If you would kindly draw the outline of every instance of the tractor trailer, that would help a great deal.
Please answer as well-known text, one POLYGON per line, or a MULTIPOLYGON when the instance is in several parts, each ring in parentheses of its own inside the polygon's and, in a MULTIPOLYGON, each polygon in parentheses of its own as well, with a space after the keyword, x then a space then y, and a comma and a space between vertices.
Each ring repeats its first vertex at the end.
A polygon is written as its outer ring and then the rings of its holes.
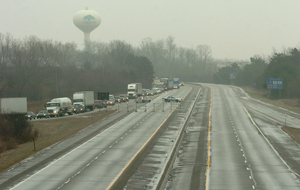
POLYGON ((73 104, 80 104, 84 106, 86 112, 86 109, 90 109, 91 111, 94 110, 94 91, 83 91, 79 92, 75 92, 73 95, 73 104))
POLYGON ((132 84, 128 84, 127 92, 129 99, 135 99, 139 96, 142 96, 142 83, 130 83, 132 84))
POLYGON ((66 97, 61 97, 63 98, 55 98, 53 99, 49 102, 47 102, 46 107, 47 110, 50 117, 53 117, 64 116, 67 112, 70 116, 72 113, 72 103, 70 98, 66 97))

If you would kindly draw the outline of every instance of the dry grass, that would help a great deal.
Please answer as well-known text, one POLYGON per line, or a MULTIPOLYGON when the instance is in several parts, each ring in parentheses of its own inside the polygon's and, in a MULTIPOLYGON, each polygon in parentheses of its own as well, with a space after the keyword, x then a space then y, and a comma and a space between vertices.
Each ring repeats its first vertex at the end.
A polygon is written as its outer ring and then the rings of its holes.
MULTIPOLYGON (((287 109, 300 114, 300 99, 288 99, 272 100, 267 98, 268 93, 269 94, 268 90, 261 90, 255 89, 251 87, 243 87, 244 91, 248 93, 251 97, 262 101, 273 105, 287 109)), ((299 143, 300 143, 300 129, 293 128, 289 127, 282 127, 282 130, 286 132, 288 135, 299 143)))
POLYGON ((268 94, 269 94, 268 90, 261 90, 250 87, 242 87, 244 91, 248 93, 252 98, 260 100, 263 102, 270 104, 287 109, 300 114, 300 99, 282 99, 274 100, 267 98, 268 94))
POLYGON ((288 134, 295 140, 299 143, 300 143, 300 129, 293 128, 289 127, 282 127, 282 130, 286 132, 288 134))
POLYGON ((4 171, 13 165, 32 155, 41 150, 62 140, 67 138, 90 125, 102 119, 115 111, 116 110, 112 110, 107 112, 103 111, 96 112, 86 115, 78 117, 72 117, 59 119, 41 120, 33 122, 32 123, 34 127, 39 130, 39 136, 36 142, 36 151, 34 151, 33 142, 29 142, 18 146, 17 148, 0 154, 0 172, 4 171))

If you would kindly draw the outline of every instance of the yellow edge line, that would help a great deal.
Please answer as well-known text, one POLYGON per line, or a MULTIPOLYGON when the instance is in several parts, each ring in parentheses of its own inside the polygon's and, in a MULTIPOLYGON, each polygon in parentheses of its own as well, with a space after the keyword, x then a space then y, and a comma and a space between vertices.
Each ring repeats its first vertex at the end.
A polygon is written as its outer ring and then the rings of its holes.
POLYGON ((211 146, 210 148, 211 144, 210 146, 211 142, 210 138, 211 122, 211 117, 212 101, 212 89, 213 88, 209 87, 211 89, 210 102, 209 120, 208 133, 208 148, 207 152, 208 156, 207 163, 207 167, 206 182, 206 190, 208 190, 209 186, 209 173, 210 169, 209 171, 210 167, 210 152, 211 146))
MULTIPOLYGON (((119 178, 122 174, 133 161, 137 156, 144 148, 153 137, 158 131, 170 116, 174 111, 176 109, 175 107, 163 122, 151 136, 147 141, 141 148, 134 156, 130 161, 123 169, 114 180, 109 186, 107 189, 108 190, 110 189, 119 178)), ((191 89, 184 98, 191 92, 192 88, 191 89)))

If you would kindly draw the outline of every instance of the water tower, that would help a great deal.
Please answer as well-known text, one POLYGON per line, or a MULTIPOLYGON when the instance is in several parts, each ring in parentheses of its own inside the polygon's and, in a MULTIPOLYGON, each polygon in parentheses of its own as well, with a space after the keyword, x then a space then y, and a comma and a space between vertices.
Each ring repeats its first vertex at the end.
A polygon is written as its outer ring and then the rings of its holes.
POLYGON ((74 25, 84 32, 84 40, 85 44, 90 42, 90 34, 93 30, 99 26, 101 22, 101 18, 99 14, 95 11, 92 10, 88 10, 87 8, 84 10, 82 10, 78 12, 74 15, 73 20, 74 25))

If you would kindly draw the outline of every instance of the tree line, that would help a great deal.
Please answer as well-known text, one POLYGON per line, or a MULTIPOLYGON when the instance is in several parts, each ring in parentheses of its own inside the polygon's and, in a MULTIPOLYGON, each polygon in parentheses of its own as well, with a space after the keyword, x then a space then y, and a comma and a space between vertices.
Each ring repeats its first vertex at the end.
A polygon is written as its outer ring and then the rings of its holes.
POLYGON ((142 55, 148 57, 154 66, 155 75, 158 77, 167 77, 180 78, 181 81, 210 82, 211 84, 213 81, 213 75, 217 70, 217 62, 213 59, 211 47, 207 45, 197 45, 196 47, 186 48, 176 45, 174 36, 169 36, 165 39, 161 39, 155 41, 150 38, 143 39, 139 47, 135 51, 137 55, 142 55))
POLYGON ((74 92, 79 91, 92 90, 96 92, 124 93, 128 83, 138 82, 142 82, 145 87, 151 87, 152 80, 154 73, 153 66, 149 59, 144 56, 134 55, 132 46, 122 41, 113 41, 107 44, 93 42, 87 45, 84 50, 79 50, 76 44, 70 43, 53 42, 52 40, 42 40, 34 36, 29 37, 22 40, 14 39, 10 34, 4 35, 0 33, 0 97, 26 97, 30 100, 38 100, 51 99, 57 97, 71 96, 74 92))
MULTIPOLYGON (((267 78, 279 78, 283 79, 283 88, 281 91, 281 98, 300 98, 300 50, 296 48, 291 48, 281 52, 274 52, 273 55, 269 56, 269 59, 265 59, 261 56, 256 55, 250 58, 250 64, 240 67, 238 64, 234 63, 229 66, 224 67, 219 69, 217 73, 214 74, 214 82, 220 84, 233 84, 241 86, 251 86, 262 89, 267 89, 267 78), (229 75, 232 72, 236 72, 238 73, 235 79, 230 79, 229 75)), ((279 98, 279 90, 270 90, 271 98, 279 98)))
POLYGON ((216 64, 212 57, 212 49, 207 45, 199 45, 194 48, 185 48, 177 46, 174 37, 170 36, 165 39, 154 41, 150 38, 144 38, 138 47, 134 47, 124 41, 114 40, 109 43, 93 42, 86 44, 84 49, 80 50, 75 43, 67 43, 57 42, 50 40, 41 40, 35 36, 31 36, 21 40, 15 39, 9 34, 4 35, 0 33, 0 97, 9 97, 24 96, 31 100, 37 100, 50 99, 56 97, 70 96, 73 92, 77 91, 92 90, 96 92, 103 91, 107 91, 111 93, 121 93, 125 92, 128 83, 141 82, 144 88, 151 88, 152 80, 155 77, 164 77, 179 78, 184 81, 213 82, 213 75, 217 70, 216 64))

